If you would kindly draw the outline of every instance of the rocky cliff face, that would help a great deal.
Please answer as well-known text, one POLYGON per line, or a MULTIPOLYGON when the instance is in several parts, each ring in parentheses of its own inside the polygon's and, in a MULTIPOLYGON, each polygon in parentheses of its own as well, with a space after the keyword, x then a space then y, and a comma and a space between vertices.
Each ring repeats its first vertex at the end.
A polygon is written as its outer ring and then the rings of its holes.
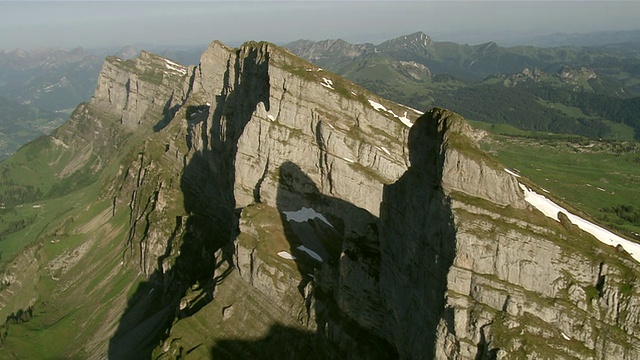
MULTIPOLYGON (((597 249, 580 254, 582 246, 566 246, 576 240, 600 250, 599 243, 579 232, 569 233, 526 206, 516 180, 474 146, 472 129, 457 115, 436 109, 423 116, 408 136, 407 128, 390 113, 412 112, 397 105, 391 112, 376 110, 368 100, 381 100, 270 45, 261 44, 235 52, 213 43, 197 69, 192 96, 218 106, 207 119, 193 129, 200 137, 194 150, 203 152, 225 142, 232 144, 234 208, 242 208, 233 261, 242 280, 269 299, 270 307, 286 312, 296 306, 292 314, 294 327, 316 332, 317 339, 304 341, 303 349, 327 343, 350 357, 397 356, 404 358, 433 358, 519 357, 522 353, 571 357, 594 356, 633 357, 633 331, 615 339, 596 334, 606 319, 588 315, 587 301, 597 313, 613 312, 608 321, 613 330, 620 315, 598 296, 587 298, 601 278, 600 263, 618 263, 617 256, 597 249), (346 349, 374 339, 380 345, 373 353, 354 354, 346 349), (293 213, 322 214, 328 228, 319 216, 292 221, 293 213), (282 224, 283 230, 268 231, 272 222, 282 224), (272 213, 271 222, 260 219, 262 212, 272 213), (298 281, 299 297, 290 288, 298 281), (301 247, 314 251, 316 257, 310 257, 301 247), (249 107, 239 109, 238 98, 249 107), (246 80, 237 71, 252 74, 246 80), (592 325, 576 329, 581 321, 592 325), (231 136, 217 133, 225 128, 231 136)), ((610 278, 612 289, 633 278, 610 278)), ((629 324, 637 323, 632 312, 622 311, 629 324)), ((253 307, 236 298, 232 308, 253 307)), ((212 349, 227 352, 233 341, 212 349)), ((633 296, 629 296, 625 306, 633 308, 633 296)), ((178 340, 178 330, 168 338, 178 340)), ((628 261, 622 267, 636 265, 628 261)))
POLYGON ((121 122, 126 128, 135 129, 147 118, 156 121, 163 116, 169 118, 173 116, 171 110, 181 101, 184 94, 181 85, 183 85, 182 79, 186 77, 187 70, 184 66, 152 54, 143 51, 138 58, 131 60, 124 60, 114 57, 108 57, 99 76, 97 87, 94 93, 92 104, 113 116, 118 116, 121 122))
POLYGON ((248 43, 235 50, 214 41, 204 53, 198 66, 187 68, 147 53, 129 63, 115 58, 106 61, 94 98, 86 108, 102 112, 120 127, 121 154, 103 167, 111 170, 100 191, 114 236, 112 242, 120 251, 107 256, 120 262, 124 279, 143 278, 135 291, 110 301, 112 325, 101 328, 109 346, 97 338, 83 351, 91 356, 175 358, 181 356, 224 358, 393 358, 414 359, 579 358, 634 359, 639 355, 640 309, 637 278, 640 268, 627 254, 608 248, 574 227, 548 219, 525 203, 518 181, 474 145, 478 134, 458 115, 439 108, 422 113, 382 99, 269 43, 248 43))

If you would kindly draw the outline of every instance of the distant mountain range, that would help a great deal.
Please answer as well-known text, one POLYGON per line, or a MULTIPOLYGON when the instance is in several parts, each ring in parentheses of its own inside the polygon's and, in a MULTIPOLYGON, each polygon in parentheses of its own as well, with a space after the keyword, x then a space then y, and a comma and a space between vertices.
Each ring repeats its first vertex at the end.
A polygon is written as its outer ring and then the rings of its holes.
POLYGON ((103 58, 80 48, 72 50, 56 49, 44 49, 27 52, 20 50, 4 51, 0 52, 0 95, 6 98, 22 104, 26 104, 50 111, 68 110, 72 109, 80 102, 88 100, 96 84, 97 77, 103 58))
POLYGON ((522 129, 574 134, 597 138, 628 139, 638 135, 640 127, 640 102, 637 97, 640 93, 640 45, 628 46, 611 44, 606 46, 545 48, 528 46, 505 48, 493 42, 477 45, 462 45, 454 43, 434 41, 424 33, 418 32, 378 44, 351 44, 341 40, 310 41, 300 40, 285 45, 294 53, 320 66, 350 79, 381 95, 416 108, 428 108, 432 106, 445 106, 476 120, 497 123, 507 123, 522 129))
MULTIPOLYGON (((638 124, 635 96, 640 95, 640 35, 639 31, 603 32, 587 34, 558 34, 518 41, 539 46, 503 47, 494 42, 477 45, 463 45, 450 42, 439 42, 420 32, 395 38, 379 44, 351 44, 342 40, 307 41, 299 40, 286 45, 290 50, 322 67, 346 77, 381 95, 417 108, 427 108, 434 105, 446 106, 476 120, 508 123, 520 128, 578 134, 593 137, 629 138, 638 124), (588 74, 591 78, 577 79, 574 75, 588 74), (561 73, 573 75, 563 78, 561 73)), ((103 57, 113 53, 124 59, 130 59, 138 55, 142 49, 149 50, 182 64, 191 65, 199 63, 204 46, 138 46, 106 49, 81 49, 0 50, 0 96, 4 110, 11 106, 26 105, 32 110, 21 108, 0 113, 3 139, 1 153, 13 153, 21 144, 42 134, 54 118, 65 119, 77 103, 91 100, 103 57), (8 117, 9 112, 22 114, 37 113, 36 118, 8 117)))

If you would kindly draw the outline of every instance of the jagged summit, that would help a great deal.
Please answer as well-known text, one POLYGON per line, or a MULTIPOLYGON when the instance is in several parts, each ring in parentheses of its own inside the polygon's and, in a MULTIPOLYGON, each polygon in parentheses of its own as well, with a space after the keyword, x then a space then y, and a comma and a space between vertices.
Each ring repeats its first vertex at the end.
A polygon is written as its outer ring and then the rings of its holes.
MULTIPOLYGON (((136 60, 106 59, 93 100, 77 108, 72 120, 47 139, 28 147, 1 166, 24 168, 74 184, 61 198, 46 188, 37 205, 46 210, 39 238, 5 270, 0 296, 4 316, 29 307, 45 327, 38 334, 38 341, 67 341, 46 356, 114 358, 173 358, 184 356, 207 358, 478 358, 490 354, 498 358, 551 357, 635 358, 640 331, 637 282, 639 267, 627 254, 603 245, 586 233, 542 215, 526 202, 519 180, 478 148, 475 141, 479 136, 460 115, 438 107, 424 113, 381 98, 270 43, 249 42, 236 49, 212 41, 197 66, 187 67, 144 51, 136 60), (63 337, 69 323, 83 330, 73 337, 63 337)), ((8 351, 18 351, 12 337, 22 328, 8 327, 8 351)))
POLYGON ((417 32, 412 34, 401 36, 391 40, 381 43, 377 48, 391 51, 405 49, 409 48, 422 49, 428 49, 432 48, 433 44, 432 40, 429 36, 422 32, 417 32))

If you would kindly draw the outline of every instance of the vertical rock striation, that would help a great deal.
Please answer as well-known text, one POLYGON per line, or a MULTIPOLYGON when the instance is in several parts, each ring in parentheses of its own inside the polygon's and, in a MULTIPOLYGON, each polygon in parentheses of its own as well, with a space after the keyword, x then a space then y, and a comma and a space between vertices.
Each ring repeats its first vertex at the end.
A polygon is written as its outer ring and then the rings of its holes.
POLYGON ((206 123, 192 128, 195 149, 214 148, 213 157, 230 150, 234 208, 247 209, 256 205, 277 209, 283 228, 277 236, 254 225, 252 212, 241 214, 235 261, 243 279, 262 292, 272 306, 283 311, 297 302, 306 303, 309 320, 298 324, 321 335, 310 343, 326 343, 343 350, 366 339, 382 339, 378 353, 406 358, 480 358, 534 356, 631 358, 638 352, 634 345, 637 325, 633 285, 636 264, 604 247, 583 232, 566 230, 527 207, 516 179, 475 146, 473 129, 458 115, 441 109, 432 110, 417 120, 410 132, 393 114, 403 108, 397 104, 392 111, 377 110, 368 100, 382 100, 269 44, 253 44, 236 51, 214 42, 195 71, 191 98, 214 105, 206 123), (333 236, 315 222, 305 231, 281 214, 308 208, 321 213, 333 226, 333 236), (297 246, 310 236, 331 250, 321 264, 307 262, 297 246), (272 256, 279 250, 293 254, 298 272, 287 270, 287 260, 272 256), (301 282, 301 298, 292 297, 280 283, 301 282), (595 296, 601 264, 613 272, 595 296), (258 74, 246 61, 239 64, 236 55, 261 66, 258 74), (231 96, 243 82, 242 98, 231 96), (279 248, 283 237, 290 245, 279 248), (216 121, 215 112, 226 114, 216 121), (626 325, 619 327, 621 316, 626 325))
MULTIPOLYGON (((199 65, 189 70, 184 102, 167 129, 183 124, 185 147, 181 180, 187 231, 197 235, 183 238, 205 253, 210 265, 197 267, 182 254, 173 254, 172 281, 181 278, 181 290, 197 281, 206 283, 218 259, 227 259, 239 273, 229 282, 242 282, 264 297, 264 311, 285 314, 295 308, 288 326, 316 334, 305 338, 299 349, 322 348, 353 358, 396 356, 400 358, 517 358, 521 356, 572 358, 632 358, 637 354, 638 308, 634 297, 637 265, 576 229, 568 230, 528 208, 516 179, 475 146, 473 130, 459 115, 437 108, 416 119, 410 131, 394 114, 412 111, 387 102, 272 45, 252 42, 234 50, 214 41, 203 55, 199 65), (328 225, 309 219, 296 223, 283 214, 306 210, 320 213, 328 225), (347 350, 373 341, 381 345, 358 355, 347 350), (313 260, 301 247, 315 251, 322 261, 313 260), (214 252, 233 242, 233 250, 214 252), (383 111, 368 102, 385 103, 383 111), (282 228, 268 230, 275 220, 282 228), (299 297, 290 288, 298 283, 299 297), (275 255, 285 252, 295 260, 275 255)), ((181 330, 176 325, 159 354, 176 355, 181 330)), ((223 331, 213 352, 236 347, 233 339, 224 339, 223 331)), ((233 308, 249 310, 255 306, 235 297, 233 308)), ((198 311, 182 307, 194 317, 214 306, 215 301, 198 311)), ((233 318, 236 310, 219 320, 234 328, 233 318)), ((224 282, 215 289, 217 295, 226 291, 224 282)), ((254 330, 269 325, 255 320, 254 330)), ((116 97, 112 105, 124 109, 116 97)))

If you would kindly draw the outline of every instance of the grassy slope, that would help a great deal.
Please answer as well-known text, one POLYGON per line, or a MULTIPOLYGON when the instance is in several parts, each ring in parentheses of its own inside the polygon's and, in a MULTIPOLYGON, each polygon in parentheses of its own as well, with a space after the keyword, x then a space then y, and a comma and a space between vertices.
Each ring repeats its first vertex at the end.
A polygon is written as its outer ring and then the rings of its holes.
MULTIPOLYGON (((101 180, 71 190, 68 194, 61 196, 55 194, 32 203, 26 203, 4 210, 10 219, 35 219, 29 225, 15 232, 10 233, 0 241, 3 267, 27 246, 38 246, 36 260, 39 265, 38 273, 34 275, 34 283, 22 289, 35 299, 33 318, 25 323, 9 325, 8 336, 2 350, 7 358, 82 358, 85 350, 94 346, 96 338, 105 340, 117 324, 114 315, 122 311, 138 283, 144 279, 136 269, 121 264, 123 247, 128 231, 129 214, 122 210, 112 217, 111 199, 101 196, 118 170, 118 161, 113 161, 101 171, 101 180), (57 267, 51 264, 62 264, 57 267)), ((45 146, 39 152, 41 162, 28 163, 34 167, 26 173, 11 172, 16 182, 30 182, 37 186, 44 186, 45 194, 50 183, 45 180, 53 170, 46 166, 48 153, 51 149, 45 146)), ((4 318, 16 309, 26 308, 30 299, 22 297, 13 301, 0 311, 0 318, 4 318)), ((10 163, 25 167, 24 159, 19 156, 9 159, 10 163)), ((123 156, 127 156, 131 146, 123 146, 123 156)))
POLYGON ((627 221, 603 209, 621 205, 634 205, 640 203, 640 168, 637 163, 640 159, 640 144, 632 142, 603 142, 574 137, 564 137, 544 133, 526 132, 505 126, 493 126, 474 122, 475 127, 483 127, 495 134, 483 142, 483 148, 510 169, 516 169, 520 174, 569 204, 584 215, 616 230, 626 237, 634 238, 633 232, 640 233, 640 223, 627 221))

